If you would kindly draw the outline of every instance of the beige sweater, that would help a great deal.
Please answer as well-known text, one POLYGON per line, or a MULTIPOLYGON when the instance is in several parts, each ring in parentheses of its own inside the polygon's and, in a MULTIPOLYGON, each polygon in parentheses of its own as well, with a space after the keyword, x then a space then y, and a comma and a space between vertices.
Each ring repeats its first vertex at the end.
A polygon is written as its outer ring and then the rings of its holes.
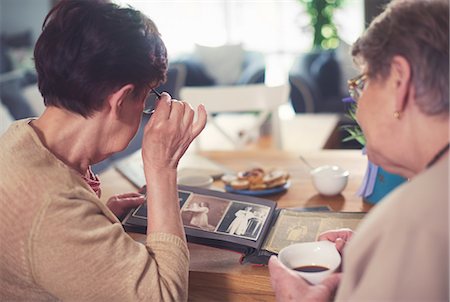
POLYGON ((362 223, 344 253, 343 278, 335 300, 340 301, 449 301, 449 165, 448 158, 442 160, 432 167, 396 190, 372 210, 370 214, 362 223))
POLYGON ((45 148, 26 119, 14 123, 0 139, 0 231, 0 301, 46 301, 53 300, 76 301, 180 301, 187 300, 188 272, 189 263, 187 246, 182 239, 171 234, 157 233, 148 236, 146 245, 137 243, 125 233, 119 221, 100 200, 77 172, 69 168, 45 148))

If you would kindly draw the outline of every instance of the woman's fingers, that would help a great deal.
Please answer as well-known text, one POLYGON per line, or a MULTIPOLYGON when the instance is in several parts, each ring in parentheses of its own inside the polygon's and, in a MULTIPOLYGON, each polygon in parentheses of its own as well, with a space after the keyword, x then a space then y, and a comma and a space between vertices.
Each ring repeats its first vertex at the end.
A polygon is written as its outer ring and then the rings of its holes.
POLYGON ((185 111, 185 105, 183 102, 173 99, 172 99, 171 109, 169 119, 172 123, 173 122, 181 124, 181 122, 183 119, 185 111))
POLYGON ((205 108, 203 104, 202 104, 198 106, 197 111, 197 120, 194 122, 192 130, 193 139, 199 135, 205 127, 206 126, 207 118, 207 113, 205 108))
POLYGON ((173 122, 178 123, 181 127, 181 132, 190 136, 188 138, 189 143, 196 137, 199 135, 206 125, 207 117, 207 113, 204 105, 199 105, 197 111, 197 119, 194 123, 194 112, 190 104, 186 102, 182 101, 172 100, 172 107, 171 111, 170 118, 173 122))
POLYGON ((351 229, 347 228, 341 228, 343 229, 333 230, 327 231, 322 233, 318 236, 318 240, 326 240, 334 242, 339 238, 343 239, 344 241, 348 241, 352 236, 353 235, 353 231, 351 229))
POLYGON ((112 197, 109 201, 115 203, 123 205, 125 207, 136 205, 138 205, 144 202, 145 200, 145 196, 141 194, 137 193, 126 193, 124 194, 116 195, 112 197))
POLYGON ((166 120, 169 118, 171 111, 171 106, 172 100, 171 96, 167 93, 163 92, 158 100, 155 108, 155 112, 152 115, 152 119, 155 120, 166 120))
POLYGON ((189 103, 185 102, 183 102, 184 104, 184 114, 182 124, 184 128, 190 128, 193 122, 194 118, 194 111, 192 107, 189 103))
POLYGON ((119 218, 123 216, 129 209, 134 208, 144 203, 145 199, 144 195, 138 193, 132 192, 134 193, 126 193, 112 196, 107 202, 107 205, 112 212, 119 218))
POLYGON ((281 278, 281 279, 285 278, 286 275, 290 275, 293 277, 297 277, 297 274, 293 271, 287 268, 284 264, 280 262, 276 256, 271 256, 269 260, 268 266, 271 278, 276 283, 277 280, 281 278))
POLYGON ((312 287, 303 278, 292 270, 288 268, 278 260, 275 256, 271 256, 268 266, 269 266, 270 279, 271 285, 275 293, 276 299, 278 301, 326 301, 326 299, 314 299, 314 297, 308 298, 308 290, 312 287))
POLYGON ((136 197, 129 197, 121 199, 120 202, 122 202, 125 208, 131 208, 136 207, 140 205, 145 202, 145 197, 141 195, 142 196, 136 197))
POLYGON ((158 106, 154 114, 145 128, 142 151, 144 163, 147 167, 152 167, 153 171, 163 167, 176 168, 179 160, 188 148, 195 137, 199 135, 206 125, 207 116, 206 111, 203 105, 198 106, 198 117, 194 123, 194 112, 192 108, 188 103, 171 99, 168 105, 167 100, 171 97, 164 92, 160 100, 158 106))
POLYGON ((137 192, 129 192, 131 193, 126 193, 115 195, 116 198, 120 199, 132 197, 142 197, 142 194, 141 194, 137 192))
POLYGON ((271 256, 269 260, 268 266, 270 274, 270 280, 272 287, 274 291, 277 291, 278 284, 279 280, 283 278, 284 270, 281 264, 276 257, 277 256, 271 256))
POLYGON ((335 243, 336 248, 342 255, 342 253, 347 241, 349 241, 353 234, 352 230, 347 228, 343 228, 343 229, 334 230, 325 232, 320 234, 318 237, 319 241, 323 240, 327 240, 335 243))
POLYGON ((342 253, 342 251, 346 243, 346 241, 345 241, 341 238, 337 238, 335 241, 335 245, 337 250, 341 253, 342 253))

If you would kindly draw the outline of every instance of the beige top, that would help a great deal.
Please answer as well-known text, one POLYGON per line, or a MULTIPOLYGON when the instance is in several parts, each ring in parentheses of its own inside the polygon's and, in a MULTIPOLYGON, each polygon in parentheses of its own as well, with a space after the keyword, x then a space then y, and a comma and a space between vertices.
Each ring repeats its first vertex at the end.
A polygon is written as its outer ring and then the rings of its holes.
POLYGON ((77 172, 64 164, 45 148, 26 119, 14 123, 0 139, 0 209, 0 301, 38 301, 47 300, 84 301, 182 301, 187 299, 189 257, 186 244, 182 239, 171 234, 155 233, 148 236, 146 245, 137 243, 125 233, 120 223, 110 210, 105 206, 77 172))
POLYGON ((336 297, 336 301, 449 301, 449 169, 448 158, 442 160, 426 171, 400 187, 374 208, 370 214, 362 223, 344 253, 344 272, 342 281, 336 297))

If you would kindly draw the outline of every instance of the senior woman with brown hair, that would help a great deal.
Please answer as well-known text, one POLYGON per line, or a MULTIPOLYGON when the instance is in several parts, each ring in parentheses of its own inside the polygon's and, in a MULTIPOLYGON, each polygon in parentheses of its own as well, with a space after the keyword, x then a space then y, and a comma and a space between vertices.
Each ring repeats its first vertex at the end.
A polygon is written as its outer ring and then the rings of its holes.
POLYGON ((46 105, 45 113, 37 119, 28 119, 15 122, 0 139, 1 148, 0 157, 0 204, 2 209, 0 223, 0 298, 6 301, 66 300, 71 301, 182 301, 187 299, 189 257, 181 221, 176 182, 178 161, 194 138, 202 131, 207 120, 204 106, 199 106, 198 119, 194 123, 194 110, 186 103, 173 100, 164 92, 160 98, 155 111, 145 128, 142 151, 147 188, 148 220, 147 239, 145 245, 135 241, 125 233, 117 217, 128 207, 142 203, 144 198, 135 193, 117 196, 106 205, 100 201, 99 181, 91 171, 90 166, 125 148, 137 132, 148 93, 165 79, 167 67, 167 52, 156 27, 152 21, 137 11, 103 1, 62 0, 47 16, 34 52, 40 90, 46 105))
POLYGON ((343 246, 353 233, 348 230, 329 231, 321 235, 319 239, 334 241, 344 255, 342 275, 334 274, 317 286, 312 286, 272 257, 269 264, 272 285, 278 301, 328 301, 340 281, 336 301, 449 301, 449 168, 448 164, 449 128, 449 0, 393 0, 384 12, 373 21, 368 29, 353 46, 352 54, 363 72, 359 77, 349 82, 351 93, 357 102, 357 119, 367 139, 367 153, 370 160, 389 171, 411 179, 385 198, 382 203, 376 206, 362 223, 348 245, 343 246))

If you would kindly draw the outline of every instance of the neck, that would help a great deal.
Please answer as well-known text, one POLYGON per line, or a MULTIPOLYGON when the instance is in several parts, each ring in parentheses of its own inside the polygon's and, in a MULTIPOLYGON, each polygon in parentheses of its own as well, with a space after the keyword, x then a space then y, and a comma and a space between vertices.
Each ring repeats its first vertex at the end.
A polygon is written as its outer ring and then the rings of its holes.
POLYGON ((440 119, 437 117, 430 117, 424 123, 417 122, 417 125, 428 125, 425 127, 417 127, 410 133, 410 137, 414 138, 415 142, 411 149, 413 157, 411 160, 415 165, 415 170, 416 174, 420 172, 439 161, 447 156, 448 152, 447 149, 449 142, 449 122, 448 117, 440 119))
POLYGON ((436 154, 427 165, 427 169, 428 168, 432 166, 442 158, 446 158, 444 157, 448 156, 448 152, 450 147, 450 143, 447 143, 443 148, 439 150, 436 154))
POLYGON ((54 107, 47 107, 41 117, 31 123, 32 126, 38 135, 42 142, 53 154, 67 165, 84 175, 89 166, 98 161, 97 146, 102 143, 97 138, 102 137, 100 132, 101 127, 97 127, 97 123, 95 119, 85 118, 80 115, 69 112, 69 111, 54 107))

